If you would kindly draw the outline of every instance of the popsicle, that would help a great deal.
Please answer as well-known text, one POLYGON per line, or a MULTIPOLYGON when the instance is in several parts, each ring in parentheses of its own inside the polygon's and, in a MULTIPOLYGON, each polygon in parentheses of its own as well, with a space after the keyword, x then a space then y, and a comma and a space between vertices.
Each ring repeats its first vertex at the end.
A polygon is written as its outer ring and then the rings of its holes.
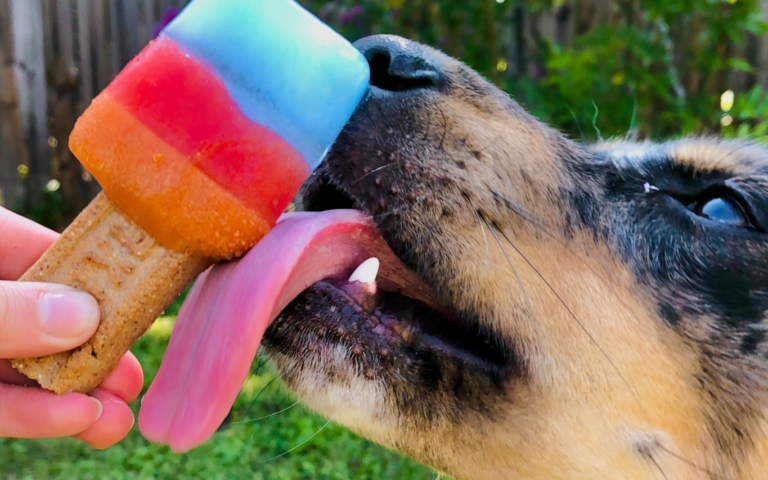
POLYGON ((56 393, 92 391, 154 320, 197 275, 213 263, 239 257, 255 245, 273 226, 311 172, 318 165, 363 97, 370 76, 367 62, 351 44, 292 0, 194 0, 156 39, 142 51, 94 101, 78 121, 70 138, 70 148, 104 190, 26 274, 21 280, 63 283, 92 293, 101 306, 101 325, 89 342, 76 350, 46 357, 13 360, 14 367, 56 393))

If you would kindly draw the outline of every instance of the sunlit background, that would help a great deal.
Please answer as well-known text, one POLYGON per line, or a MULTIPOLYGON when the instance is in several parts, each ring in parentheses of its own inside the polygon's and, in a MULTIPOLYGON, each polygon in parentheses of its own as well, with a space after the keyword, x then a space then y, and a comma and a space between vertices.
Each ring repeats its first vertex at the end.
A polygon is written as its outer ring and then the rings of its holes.
MULTIPOLYGON (((514 97, 532 113, 580 141, 591 142, 615 136, 661 140, 685 134, 710 134, 764 141, 768 130, 768 39, 768 0, 585 0, 563 1, 481 0, 301 0, 304 5, 351 40, 374 33, 393 33, 432 45, 467 63, 514 97)), ((187 3, 182 0, 0 0, 0 204, 60 230, 97 194, 99 187, 67 150, 68 135, 77 117, 102 88, 187 3)), ((227 424, 211 443, 186 456, 172 456, 166 448, 147 444, 135 430, 123 444, 98 454, 73 441, 0 441, 0 478, 107 478, 434 479, 437 474, 359 438, 296 405, 258 359, 227 424)), ((151 379, 158 366, 173 323, 174 306, 135 348, 151 379)))

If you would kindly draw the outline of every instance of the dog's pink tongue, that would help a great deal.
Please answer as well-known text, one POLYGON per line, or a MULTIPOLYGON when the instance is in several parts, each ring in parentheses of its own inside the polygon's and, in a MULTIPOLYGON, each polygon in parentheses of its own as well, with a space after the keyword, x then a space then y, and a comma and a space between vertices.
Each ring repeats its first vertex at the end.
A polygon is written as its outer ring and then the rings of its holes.
POLYGON ((310 285, 320 280, 348 275, 363 261, 388 249, 368 217, 350 209, 318 213, 299 213, 287 215, 251 252, 238 262, 214 267, 200 277, 180 312, 159 372, 143 401, 139 417, 139 427, 148 440, 170 445, 174 452, 184 452, 202 444, 217 430, 233 404, 246 378, 262 337, 269 324, 285 306, 310 285))

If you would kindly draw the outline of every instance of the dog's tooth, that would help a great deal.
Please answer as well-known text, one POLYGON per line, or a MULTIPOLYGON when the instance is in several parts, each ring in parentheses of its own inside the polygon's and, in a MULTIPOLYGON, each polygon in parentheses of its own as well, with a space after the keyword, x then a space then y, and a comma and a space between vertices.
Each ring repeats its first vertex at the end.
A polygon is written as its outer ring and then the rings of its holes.
POLYGON ((366 284, 371 284, 375 283, 379 271, 380 263, 378 259, 374 257, 372 257, 360 264, 350 277, 348 281, 350 282, 360 282, 366 284))

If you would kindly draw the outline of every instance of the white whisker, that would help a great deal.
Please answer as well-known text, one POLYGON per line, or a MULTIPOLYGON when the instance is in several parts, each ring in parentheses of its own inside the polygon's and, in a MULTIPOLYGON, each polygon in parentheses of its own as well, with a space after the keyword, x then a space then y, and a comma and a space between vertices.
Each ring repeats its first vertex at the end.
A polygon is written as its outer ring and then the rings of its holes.
POLYGON ((310 441, 319 434, 332 422, 339 410, 337 410, 326 422, 323 426, 318 429, 315 433, 297 445, 290 449, 280 454, 265 460, 257 462, 259 464, 266 463, 281 457, 287 455, 301 447, 310 441))

